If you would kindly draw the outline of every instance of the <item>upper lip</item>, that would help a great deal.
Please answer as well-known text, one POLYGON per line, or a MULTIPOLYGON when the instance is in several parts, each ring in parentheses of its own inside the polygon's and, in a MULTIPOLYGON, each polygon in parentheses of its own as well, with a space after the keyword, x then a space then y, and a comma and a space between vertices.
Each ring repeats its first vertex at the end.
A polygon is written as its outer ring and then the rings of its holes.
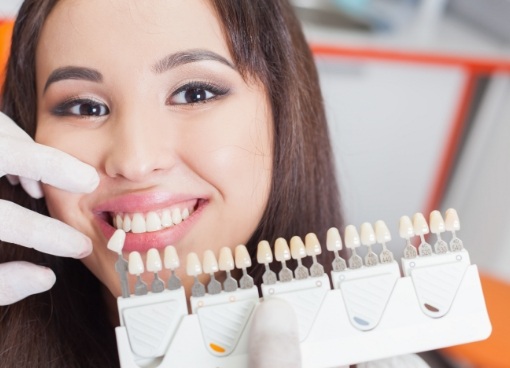
POLYGON ((157 210, 173 206, 183 202, 202 199, 206 197, 187 194, 178 194, 167 192, 149 192, 147 193, 130 193, 111 198, 101 203, 92 209, 94 213, 98 214, 106 212, 123 213, 130 213, 139 212, 143 213, 157 210))

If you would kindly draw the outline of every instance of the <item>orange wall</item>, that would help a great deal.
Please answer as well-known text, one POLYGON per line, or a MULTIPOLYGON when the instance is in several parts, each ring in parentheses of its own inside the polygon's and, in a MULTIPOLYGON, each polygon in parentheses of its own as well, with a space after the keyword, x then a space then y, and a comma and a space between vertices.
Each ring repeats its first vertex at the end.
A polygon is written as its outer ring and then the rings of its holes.
POLYGON ((2 84, 5 76, 5 67, 7 60, 10 47, 10 42, 12 34, 12 30, 14 22, 13 20, 0 20, 0 85, 2 84))

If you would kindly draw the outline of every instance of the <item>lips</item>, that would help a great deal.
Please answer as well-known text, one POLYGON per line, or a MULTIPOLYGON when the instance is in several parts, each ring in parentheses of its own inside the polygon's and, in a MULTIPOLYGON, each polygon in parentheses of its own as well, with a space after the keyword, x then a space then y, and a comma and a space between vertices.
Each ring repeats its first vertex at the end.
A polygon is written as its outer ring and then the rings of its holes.
POLYGON ((183 238, 199 217, 208 203, 207 199, 200 197, 194 197, 182 195, 176 195, 165 193, 147 193, 145 194, 130 194, 111 199, 94 208, 95 220, 105 237, 109 239, 117 228, 123 228, 126 232, 126 239, 122 250, 128 252, 134 251, 145 252, 152 248, 162 249, 168 245, 173 245, 183 238))

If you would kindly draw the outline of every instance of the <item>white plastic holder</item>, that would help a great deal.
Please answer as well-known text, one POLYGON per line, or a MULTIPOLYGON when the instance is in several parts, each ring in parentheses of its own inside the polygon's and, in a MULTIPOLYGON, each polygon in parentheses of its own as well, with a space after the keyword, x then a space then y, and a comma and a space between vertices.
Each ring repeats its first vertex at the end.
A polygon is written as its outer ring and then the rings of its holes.
MULTIPOLYGON (((266 298, 282 297, 298 306, 300 298, 305 301, 311 298, 317 312, 304 324, 300 323, 300 344, 303 367, 317 368, 347 365, 405 354, 431 350, 485 339, 491 334, 491 326, 484 300, 477 267, 470 264, 466 251, 449 253, 437 257, 427 256, 403 261, 404 277, 396 277, 395 266, 381 265, 345 271, 346 280, 338 281, 339 274, 332 274, 332 281, 337 289, 330 290, 327 276, 323 277, 319 288, 315 278, 263 286, 263 299, 254 301, 251 297, 235 299, 244 302, 252 302, 253 306, 243 321, 244 326, 227 354, 215 354, 208 345, 200 308, 196 309, 197 313, 187 315, 177 314, 174 318, 179 319, 164 355, 151 358, 141 357, 133 353, 129 335, 125 324, 117 328, 117 340, 122 368, 191 368, 195 367, 226 368, 237 368, 248 367, 248 339, 255 307, 266 298), (344 286, 358 282, 362 285, 370 281, 380 284, 379 277, 385 278, 384 284, 390 284, 393 278, 393 286, 380 316, 366 329, 361 328, 359 323, 353 323, 353 315, 359 316, 358 309, 349 307, 353 297, 351 291, 347 292, 344 286), (422 306, 429 301, 421 289, 420 272, 436 273, 442 277, 447 274, 449 266, 456 270, 452 274, 457 275, 462 271, 460 279, 446 294, 451 301, 440 315, 430 315, 430 310, 422 306)), ((143 302, 137 307, 135 300, 147 300, 144 296, 125 299, 118 305, 122 322, 126 315, 124 309, 141 307, 147 303, 143 302)), ((216 308, 216 313, 228 315, 227 310, 233 304, 230 300, 219 302, 225 296, 219 296, 216 304, 211 303, 211 308, 216 308)), ((162 293, 161 298, 170 298, 170 293, 162 293)), ((218 322, 218 333, 224 327, 218 322)), ((146 332, 150 333, 151 326, 146 326, 146 332)), ((227 296, 244 292, 239 290, 227 296)), ((187 303, 181 298, 184 308, 187 303)), ((371 301, 375 306, 381 303, 371 301)))

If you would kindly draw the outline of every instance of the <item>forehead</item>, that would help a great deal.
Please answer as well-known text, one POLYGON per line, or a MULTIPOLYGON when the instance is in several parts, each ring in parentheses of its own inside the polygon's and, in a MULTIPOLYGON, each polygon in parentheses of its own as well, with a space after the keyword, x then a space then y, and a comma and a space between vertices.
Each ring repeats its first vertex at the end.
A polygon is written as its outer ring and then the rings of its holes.
POLYGON ((38 70, 58 67, 64 64, 81 64, 84 60, 88 64, 101 63, 106 59, 111 63, 117 62, 122 65, 129 61, 132 67, 140 66, 148 60, 154 61, 172 52, 198 48, 211 50, 231 60, 219 22, 209 2, 205 0, 60 0, 50 14, 44 25, 36 54, 38 70))

